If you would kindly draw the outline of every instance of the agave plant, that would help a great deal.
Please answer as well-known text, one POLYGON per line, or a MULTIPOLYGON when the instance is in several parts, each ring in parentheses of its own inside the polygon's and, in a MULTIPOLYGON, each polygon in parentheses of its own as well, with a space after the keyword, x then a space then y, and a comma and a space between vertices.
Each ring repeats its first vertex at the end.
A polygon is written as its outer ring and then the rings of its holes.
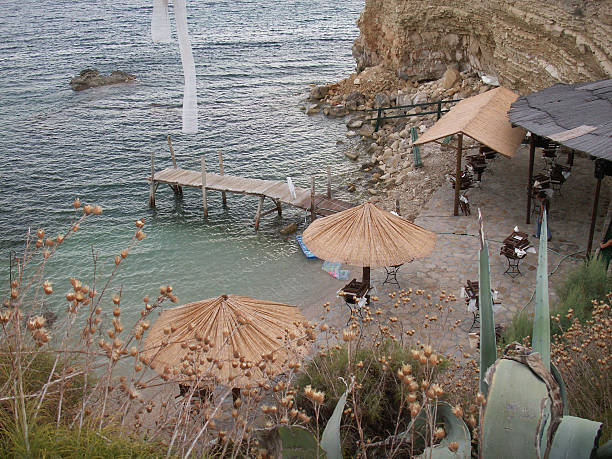
MULTIPOLYGON (((547 458, 551 459, 572 458, 609 457, 612 446, 610 442, 598 451, 597 446, 601 423, 567 415, 567 399, 565 395, 565 387, 558 371, 550 361, 550 318, 548 292, 547 239, 540 238, 536 291, 535 317, 532 340, 533 352, 523 348, 516 356, 505 355, 490 366, 485 378, 488 385, 488 397, 480 425, 482 435, 480 447, 482 457, 511 458, 547 458)), ((494 330, 481 326, 481 348, 494 339, 494 330)), ((543 213, 542 234, 547 234, 547 214, 543 213)), ((480 359, 485 360, 484 348, 480 359)), ((483 313, 483 305, 481 297, 481 316, 483 313)), ((485 266, 481 259, 481 268, 485 266)))
POLYGON ((478 209, 480 249, 479 254, 479 303, 480 325, 480 379, 479 390, 483 395, 487 395, 488 387, 484 379, 488 369, 495 361, 497 357, 495 330, 493 308, 490 281, 490 269, 488 248, 488 244, 484 235, 484 228, 482 216, 480 209, 478 209))

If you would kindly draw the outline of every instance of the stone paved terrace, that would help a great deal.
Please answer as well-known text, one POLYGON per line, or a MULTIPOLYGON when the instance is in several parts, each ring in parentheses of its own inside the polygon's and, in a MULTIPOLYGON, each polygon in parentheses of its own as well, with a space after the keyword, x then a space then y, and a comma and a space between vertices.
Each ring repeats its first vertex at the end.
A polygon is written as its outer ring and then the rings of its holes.
MULTIPOLYGON (((524 145, 513 159, 498 157, 483 174, 481 187, 470 189, 467 195, 470 202, 471 216, 452 216, 454 192, 449 184, 444 184, 423 208, 415 223, 438 234, 435 249, 429 257, 402 265, 398 279, 402 288, 424 289, 435 296, 442 290, 456 295, 459 300, 451 318, 463 320, 460 328, 464 331, 453 334, 445 333, 437 338, 443 341, 439 349, 456 344, 467 344, 467 333, 472 323, 472 315, 466 309, 459 293, 467 279, 478 280, 478 210, 480 206, 484 221, 485 235, 489 242, 491 277, 492 288, 498 290, 502 303, 495 316, 496 323, 509 323, 514 313, 526 307, 528 312, 533 312, 533 296, 536 284, 537 254, 528 253, 519 266, 522 275, 513 278, 506 274, 507 262, 499 253, 502 242, 512 231, 515 225, 530 235, 530 240, 537 248, 538 240, 533 237, 537 215, 533 213, 530 226, 525 224, 526 202, 526 185, 528 169, 528 147, 524 145)), ((549 285, 553 303, 555 287, 569 270, 584 259, 596 181, 593 175, 593 161, 576 155, 571 175, 551 200, 549 220, 553 238, 549 245, 549 285)), ((604 181, 600 199, 599 212, 594 238, 594 248, 599 243, 605 213, 609 202, 609 193, 604 181)), ((414 312, 385 306, 385 314, 399 316, 404 329, 416 328, 414 312)), ((387 297, 397 287, 381 284, 385 277, 384 269, 373 270, 374 285, 381 300, 387 297)), ((534 174, 543 169, 544 163, 538 148, 536 155, 534 174)), ((342 309, 342 318, 348 318, 347 311, 342 309)), ((564 165, 566 157, 557 160, 564 165)))
MULTIPOLYGON (((513 278, 504 273, 508 265, 505 257, 499 254, 502 241, 511 233, 514 226, 529 234, 531 243, 538 249, 538 240, 534 238, 537 215, 532 213, 531 225, 525 225, 526 201, 526 188, 529 154, 527 146, 523 146, 513 159, 500 156, 483 172, 481 187, 470 189, 467 194, 471 209, 471 216, 452 216, 454 192, 449 184, 442 185, 423 208, 414 223, 437 234, 436 246, 431 256, 402 265, 398 279, 402 288, 424 289, 436 295, 443 289, 458 296, 467 279, 478 280, 478 207, 483 215, 485 233, 489 246, 492 288, 498 290, 501 306, 495 315, 495 323, 509 323, 514 313, 526 307, 527 311, 532 312, 534 303, 530 301, 535 290, 538 254, 528 253, 518 266, 522 274, 513 278)), ((555 287, 570 269, 583 260, 586 247, 596 181, 593 175, 593 161, 576 155, 570 176, 551 200, 549 222, 553 238, 549 244, 548 265, 551 302, 555 300, 554 293, 555 287)), ((608 207, 609 191, 602 185, 597 223, 593 244, 595 248, 599 242, 605 213, 608 207)), ((452 316, 463 321, 461 328, 467 333, 473 319, 460 300, 452 316)), ((382 297, 397 287, 380 284, 385 277, 384 269, 378 269, 374 273, 378 293, 382 297)), ((534 174, 545 167, 538 148, 536 155, 534 174)), ((403 321, 410 321, 411 314, 401 313, 397 315, 403 321)), ((565 165, 566 156, 557 159, 565 165)), ((404 323, 404 328, 411 327, 411 323, 404 323)))

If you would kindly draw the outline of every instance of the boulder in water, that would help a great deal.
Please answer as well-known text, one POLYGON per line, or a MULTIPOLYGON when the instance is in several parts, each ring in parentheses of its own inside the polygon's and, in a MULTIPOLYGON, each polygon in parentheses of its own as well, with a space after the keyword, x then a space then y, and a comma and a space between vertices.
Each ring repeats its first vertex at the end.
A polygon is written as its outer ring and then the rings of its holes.
POLYGON ((311 90, 309 98, 312 100, 319 100, 324 99, 327 95, 329 91, 329 87, 324 85, 325 86, 317 86, 315 87, 311 90))
POLYGON ((280 233, 284 235, 290 234, 296 232, 298 228, 298 227, 297 223, 292 223, 280 229, 280 233))
POLYGON ((71 79, 70 84, 71 88, 76 91, 86 90, 90 88, 121 83, 127 83, 132 81, 136 78, 135 76, 119 70, 113 72, 107 76, 101 75, 97 69, 84 69, 79 75, 71 79))

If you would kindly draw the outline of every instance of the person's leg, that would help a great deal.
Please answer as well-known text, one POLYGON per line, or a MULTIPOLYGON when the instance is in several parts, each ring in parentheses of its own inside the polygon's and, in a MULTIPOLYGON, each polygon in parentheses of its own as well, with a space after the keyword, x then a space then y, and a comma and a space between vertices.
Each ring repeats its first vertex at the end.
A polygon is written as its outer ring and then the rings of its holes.
POLYGON ((541 227, 541 223, 542 222, 538 221, 536 230, 535 237, 538 238, 540 237, 541 227))

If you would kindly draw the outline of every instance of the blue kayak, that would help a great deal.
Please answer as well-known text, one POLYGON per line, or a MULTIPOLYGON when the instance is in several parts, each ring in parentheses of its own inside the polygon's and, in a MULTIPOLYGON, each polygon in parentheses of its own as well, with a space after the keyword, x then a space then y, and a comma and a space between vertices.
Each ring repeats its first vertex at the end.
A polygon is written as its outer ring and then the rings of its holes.
POLYGON ((296 235, 296 239, 299 245, 305 256, 309 259, 317 258, 306 246, 303 241, 301 235, 296 235))

